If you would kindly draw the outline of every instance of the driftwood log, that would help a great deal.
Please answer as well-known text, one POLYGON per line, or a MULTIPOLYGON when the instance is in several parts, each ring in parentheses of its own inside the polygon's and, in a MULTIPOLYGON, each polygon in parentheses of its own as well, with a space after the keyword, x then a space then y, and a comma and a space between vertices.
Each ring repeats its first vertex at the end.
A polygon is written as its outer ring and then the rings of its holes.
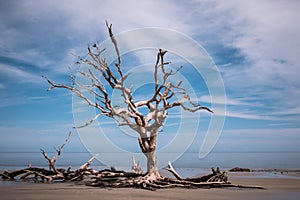
POLYGON ((110 188, 114 188, 131 187, 152 190, 168 188, 191 188, 228 188, 232 187, 241 188, 265 189, 259 186, 249 186, 232 184, 228 181, 228 177, 226 171, 220 171, 218 167, 216 171, 213 167, 212 169, 212 173, 207 175, 190 178, 183 178, 177 173, 169 161, 168 167, 165 169, 173 174, 176 179, 168 177, 152 177, 152 175, 148 173, 142 174, 138 174, 134 172, 117 171, 105 170, 99 172, 97 176, 92 179, 96 179, 88 183, 86 185, 97 187, 110 188))
POLYGON ((140 163, 135 161, 134 156, 132 159, 133 163, 132 172, 128 172, 120 170, 117 170, 113 167, 99 171, 91 169, 90 165, 97 155, 95 155, 89 159, 86 163, 82 164, 77 170, 71 170, 71 166, 66 169, 60 168, 56 168, 55 164, 62 152, 62 150, 70 138, 71 134, 70 132, 62 145, 58 147, 56 155, 52 159, 47 155, 45 151, 41 149, 41 153, 48 162, 49 169, 33 167, 30 165, 26 168, 14 171, 5 171, 0 174, 2 179, 11 180, 32 180, 43 182, 70 181, 80 181, 87 179, 84 183, 89 186, 108 188, 117 188, 126 187, 139 188, 151 190, 179 187, 184 188, 211 188, 230 187, 263 189, 262 187, 256 186, 249 186, 235 185, 228 182, 227 172, 218 170, 212 169, 212 173, 207 175, 190 178, 182 178, 174 169, 170 162, 166 170, 173 174, 175 178, 156 176, 152 173, 143 173, 140 163))
POLYGON ((95 175, 99 172, 89 168, 90 165, 97 155, 95 155, 91 158, 85 163, 80 166, 77 170, 73 171, 70 167, 66 169, 60 168, 56 168, 55 163, 59 158, 62 152, 63 147, 66 145, 71 135, 70 131, 67 137, 63 144, 56 149, 56 155, 51 159, 44 150, 40 149, 41 152, 45 159, 48 161, 49 169, 39 168, 30 166, 31 164, 26 168, 20 170, 12 171, 13 172, 5 171, 0 174, 0 176, 4 179, 14 180, 18 178, 20 179, 33 178, 36 180, 51 182, 56 181, 78 180, 82 180, 86 176, 91 175, 95 175))
POLYGON ((212 174, 203 176, 183 179, 174 169, 170 162, 167 170, 170 171, 176 178, 176 179, 168 177, 153 177, 148 173, 142 174, 138 174, 134 172, 116 171, 106 170, 98 172, 100 173, 96 176, 94 181, 88 183, 89 186, 100 187, 111 187, 115 188, 124 187, 131 187, 147 189, 152 190, 158 189, 179 187, 188 188, 205 188, 222 187, 226 187, 231 184, 227 180, 227 176, 225 172, 218 172, 213 169, 212 174))

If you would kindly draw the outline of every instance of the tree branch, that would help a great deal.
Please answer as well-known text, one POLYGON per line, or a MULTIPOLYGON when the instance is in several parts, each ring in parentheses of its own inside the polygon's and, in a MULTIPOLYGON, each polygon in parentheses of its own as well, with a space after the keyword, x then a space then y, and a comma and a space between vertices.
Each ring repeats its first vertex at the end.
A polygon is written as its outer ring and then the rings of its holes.
POLYGON ((100 112, 84 124, 77 127, 86 127, 95 121, 98 117, 103 116, 111 117, 117 122, 119 126, 128 126, 139 134, 139 145, 144 153, 148 153, 156 149, 156 136, 160 129, 164 124, 169 109, 176 107, 180 107, 189 112, 195 112, 199 110, 205 110, 212 113, 212 110, 197 103, 192 102, 185 88, 181 86, 182 81, 175 84, 169 79, 181 70, 182 66, 175 70, 170 70, 165 67, 171 63, 165 61, 164 57, 168 51, 161 49, 158 50, 157 56, 154 68, 154 77, 155 85, 153 94, 150 99, 136 102, 133 96, 132 85, 128 88, 125 83, 129 74, 124 75, 121 66, 121 57, 118 44, 112 30, 112 25, 106 21, 108 32, 118 58, 116 65, 117 71, 111 69, 106 61, 102 56, 103 48, 102 51, 96 43, 92 47, 88 46, 88 57, 84 59, 79 57, 80 63, 87 64, 87 70, 78 73, 88 80, 89 84, 84 84, 78 81, 74 80, 73 76, 70 76, 74 85, 56 84, 44 76, 50 85, 49 90, 56 88, 63 88, 68 90, 75 94, 86 102, 90 106, 97 108, 100 112), (124 104, 120 105, 113 105, 109 92, 112 90, 119 90, 123 99, 124 104), (96 100, 90 98, 84 95, 83 91, 87 91, 95 96, 96 100), (93 70, 100 72, 104 81, 108 86, 104 85, 101 78, 98 78, 93 70))
POLYGON ((123 78, 123 74, 121 68, 121 60, 119 51, 116 39, 115 39, 112 29, 112 24, 109 25, 107 21, 106 20, 106 25, 108 29, 109 35, 113 44, 115 48, 116 54, 117 52, 118 59, 118 63, 116 65, 119 73, 121 77, 122 78, 123 78))
POLYGON ((78 170, 82 171, 88 169, 92 162, 98 155, 99 154, 96 154, 90 158, 87 162, 80 166, 78 170))
POLYGON ((165 169, 173 174, 175 177, 176 178, 179 180, 183 180, 183 179, 175 170, 172 165, 170 161, 168 163, 168 167, 166 168, 165 169))
POLYGON ((70 138, 71 134, 71 132, 69 132, 69 133, 63 144, 57 149, 56 148, 57 154, 51 159, 42 148, 41 150, 40 148, 40 150, 42 154, 46 159, 48 162, 49 166, 49 170, 53 170, 55 173, 60 174, 60 172, 56 169, 55 164, 61 154, 63 148, 66 144, 70 138))

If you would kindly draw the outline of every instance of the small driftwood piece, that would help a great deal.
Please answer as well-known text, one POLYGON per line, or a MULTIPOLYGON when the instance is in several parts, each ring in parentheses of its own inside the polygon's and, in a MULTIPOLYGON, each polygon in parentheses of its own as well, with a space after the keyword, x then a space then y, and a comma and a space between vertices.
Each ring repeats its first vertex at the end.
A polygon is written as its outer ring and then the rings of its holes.
POLYGON ((171 164, 170 161, 167 168, 165 168, 165 169, 173 174, 177 180, 181 180, 195 182, 195 183, 210 182, 217 182, 228 183, 228 179, 227 174, 225 171, 221 172, 218 167, 216 171, 213 167, 212 170, 212 174, 210 174, 198 177, 188 178, 183 179, 175 170, 171 164))
POLYGON ((133 162, 132 171, 138 174, 143 174, 143 171, 139 161, 137 162, 136 163, 135 158, 133 155, 132 160, 133 162))

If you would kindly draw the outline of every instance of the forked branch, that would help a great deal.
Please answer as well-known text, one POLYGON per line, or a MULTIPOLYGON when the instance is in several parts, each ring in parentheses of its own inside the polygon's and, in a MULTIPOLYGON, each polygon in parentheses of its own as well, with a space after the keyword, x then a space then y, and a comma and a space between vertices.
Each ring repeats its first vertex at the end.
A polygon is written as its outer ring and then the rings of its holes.
POLYGON ((66 144, 70 138, 71 134, 71 132, 69 132, 69 133, 63 144, 56 149, 57 154, 51 159, 46 153, 43 149, 40 149, 40 150, 42 154, 48 162, 49 168, 49 170, 55 171, 54 172, 59 174, 60 172, 56 169, 55 164, 56 162, 59 158, 61 154, 63 148, 66 144))

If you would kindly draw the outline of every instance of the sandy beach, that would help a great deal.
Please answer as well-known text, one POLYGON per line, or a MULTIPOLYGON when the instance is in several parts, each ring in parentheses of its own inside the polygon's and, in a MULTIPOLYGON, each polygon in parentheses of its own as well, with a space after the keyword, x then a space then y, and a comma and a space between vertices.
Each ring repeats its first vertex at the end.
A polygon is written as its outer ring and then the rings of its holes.
POLYGON ((1 199, 6 200, 18 199, 27 200, 38 200, 43 199, 48 200, 52 199, 60 200, 73 199, 71 200, 84 199, 94 200, 99 199, 108 199, 127 200, 144 199, 148 200, 153 199, 170 199, 174 200, 185 199, 229 199, 233 200, 238 199, 248 200, 253 199, 268 199, 277 200, 287 199, 298 200, 300 196, 300 181, 299 174, 281 176, 279 177, 267 175, 264 173, 229 173, 229 181, 235 184, 252 185, 258 185, 266 188, 265 190, 253 189, 237 189, 233 188, 211 189, 165 189, 154 191, 149 191, 145 190, 128 188, 120 189, 111 189, 95 188, 82 185, 77 185, 73 183, 37 183, 3 184, 0 188, 1 199))

